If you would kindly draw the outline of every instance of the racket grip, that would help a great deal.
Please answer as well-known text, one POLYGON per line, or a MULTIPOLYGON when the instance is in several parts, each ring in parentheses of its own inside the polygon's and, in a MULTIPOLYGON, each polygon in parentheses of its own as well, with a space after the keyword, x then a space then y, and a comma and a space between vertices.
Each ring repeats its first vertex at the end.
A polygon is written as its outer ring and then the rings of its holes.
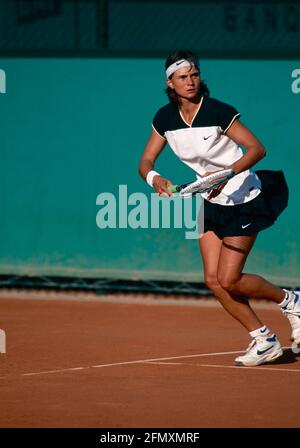
POLYGON ((180 186, 178 185, 170 185, 172 186, 168 186, 168 190, 173 193, 179 192, 180 190, 180 186))

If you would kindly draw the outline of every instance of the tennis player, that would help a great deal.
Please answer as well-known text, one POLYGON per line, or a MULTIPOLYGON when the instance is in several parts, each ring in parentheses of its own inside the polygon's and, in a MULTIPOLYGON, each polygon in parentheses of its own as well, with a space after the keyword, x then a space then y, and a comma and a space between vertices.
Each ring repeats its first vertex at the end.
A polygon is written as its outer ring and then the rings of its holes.
POLYGON ((168 187, 173 183, 154 170, 155 162, 167 142, 179 159, 193 170, 198 178, 219 170, 231 168, 236 175, 225 183, 208 192, 202 194, 204 206, 204 231, 199 239, 200 251, 202 256, 205 282, 228 313, 240 322, 250 334, 251 342, 244 355, 235 358, 235 364, 242 366, 254 366, 273 361, 284 353, 277 337, 259 318, 249 304, 249 298, 272 300, 277 303, 280 309, 289 320, 292 328, 292 340, 300 346, 300 296, 299 292, 285 290, 271 283, 260 276, 242 272, 248 255, 252 248, 259 232, 273 225, 279 215, 287 205, 288 197, 288 189, 282 171, 252 171, 251 168, 266 155, 266 150, 253 133, 239 121, 240 114, 234 107, 216 99, 210 98, 208 87, 200 78, 199 62, 197 56, 189 51, 178 51, 168 57, 165 64, 167 89, 169 103, 158 110, 153 119, 152 132, 142 155, 139 166, 140 175, 155 189, 158 194, 171 195, 168 187))

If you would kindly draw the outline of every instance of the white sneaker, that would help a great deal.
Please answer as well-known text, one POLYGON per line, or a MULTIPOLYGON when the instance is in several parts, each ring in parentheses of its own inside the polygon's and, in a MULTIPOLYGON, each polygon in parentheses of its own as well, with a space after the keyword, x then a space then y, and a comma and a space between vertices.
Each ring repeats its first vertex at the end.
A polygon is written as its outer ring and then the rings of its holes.
POLYGON ((239 366, 256 366, 265 363, 274 361, 277 358, 284 354, 281 345, 276 336, 277 335, 273 335, 268 337, 258 337, 252 340, 246 351, 245 355, 240 356, 235 359, 235 364, 239 366))
POLYGON ((296 291, 290 291, 284 290, 289 294, 290 300, 288 304, 284 307, 280 307, 283 313, 289 320, 290 324, 292 328, 291 340, 300 346, 300 293, 296 291))

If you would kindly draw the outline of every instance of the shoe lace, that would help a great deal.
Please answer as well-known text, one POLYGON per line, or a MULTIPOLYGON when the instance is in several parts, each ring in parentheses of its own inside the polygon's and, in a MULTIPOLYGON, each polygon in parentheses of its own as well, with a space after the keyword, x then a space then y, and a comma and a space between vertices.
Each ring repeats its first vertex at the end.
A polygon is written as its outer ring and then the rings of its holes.
POLYGON ((298 316, 300 316, 300 307, 297 305, 295 305, 294 298, 298 297, 297 296, 295 292, 293 292, 293 296, 288 304, 286 308, 282 309, 283 314, 290 318, 291 315, 298 316))
POLYGON ((257 343, 256 339, 253 339, 248 346, 246 350, 246 353, 249 353, 257 343))
POLYGON ((298 315, 293 314, 289 313, 286 317, 288 318, 292 326, 298 326, 296 327, 300 326, 300 320, 298 315))
POLYGON ((283 314, 285 314, 290 318, 291 316, 296 317, 296 316, 300 316, 300 311, 296 311, 293 309, 286 309, 282 310, 283 314))

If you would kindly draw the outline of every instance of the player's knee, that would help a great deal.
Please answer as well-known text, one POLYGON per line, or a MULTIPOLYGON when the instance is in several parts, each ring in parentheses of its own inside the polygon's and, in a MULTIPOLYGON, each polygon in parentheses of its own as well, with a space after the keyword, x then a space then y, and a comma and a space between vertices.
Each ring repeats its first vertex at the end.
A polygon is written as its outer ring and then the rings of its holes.
POLYGON ((218 281, 222 288, 229 292, 238 292, 239 290, 239 285, 240 275, 235 275, 231 273, 219 273, 218 276, 218 281))
POLYGON ((206 285, 210 290, 214 292, 215 291, 219 288, 220 288, 220 284, 219 283, 216 275, 210 274, 205 274, 204 280, 206 285))

